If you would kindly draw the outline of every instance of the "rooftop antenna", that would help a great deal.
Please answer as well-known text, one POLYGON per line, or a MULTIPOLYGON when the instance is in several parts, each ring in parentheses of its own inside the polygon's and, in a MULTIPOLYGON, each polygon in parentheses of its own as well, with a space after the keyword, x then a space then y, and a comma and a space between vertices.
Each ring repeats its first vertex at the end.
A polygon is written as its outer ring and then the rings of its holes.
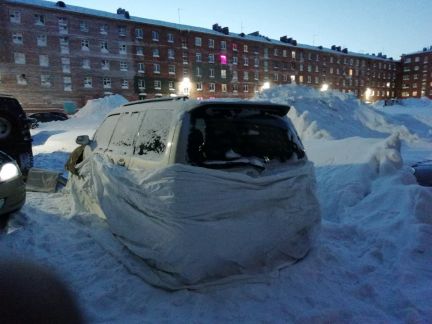
POLYGON ((181 24, 181 20, 180 11, 183 9, 179 8, 177 9, 178 11, 178 23, 181 24))

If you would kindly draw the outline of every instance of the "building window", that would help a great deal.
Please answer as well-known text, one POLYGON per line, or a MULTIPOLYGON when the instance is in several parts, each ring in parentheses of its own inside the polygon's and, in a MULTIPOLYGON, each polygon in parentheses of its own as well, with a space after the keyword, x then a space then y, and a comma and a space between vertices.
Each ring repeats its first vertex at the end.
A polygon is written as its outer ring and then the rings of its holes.
POLYGON ((187 67, 184 67, 183 70, 183 75, 184 77, 188 77, 189 75, 189 71, 187 67))
POLYGON ((27 79, 25 74, 19 74, 21 75, 17 75, 17 84, 20 85, 27 85, 27 79))
POLYGON ((127 36, 127 27, 125 26, 118 26, 118 32, 119 36, 123 36, 121 37, 127 36))
POLYGON ((232 46, 232 50, 236 52, 238 51, 238 47, 236 43, 233 43, 232 46))
POLYGON ((279 81, 279 77, 278 73, 274 73, 273 76, 273 81, 279 81))
POLYGON ((215 92, 215 83, 209 83, 209 91, 211 92, 215 92))
POLYGON ((102 60, 101 63, 101 69, 104 70, 109 70, 110 68, 110 64, 108 60, 102 60))
POLYGON ((161 81, 159 80, 154 80, 154 89, 159 90, 161 90, 161 81))
POLYGON ((182 47, 183 49, 187 49, 187 40, 184 38, 182 38, 181 41, 182 47))
POLYGON ((243 59, 244 64, 242 65, 247 66, 249 65, 249 58, 246 56, 244 56, 243 59))
POLYGON ((9 14, 10 18, 10 22, 13 23, 20 24, 21 22, 21 12, 16 10, 11 10, 9 14))
POLYGON ((214 54, 209 54, 208 57, 208 62, 210 63, 214 63, 215 62, 215 58, 214 54))
POLYGON ((221 77, 222 79, 226 79, 226 74, 227 76, 226 72, 225 68, 224 70, 223 68, 221 71, 221 77))
POLYGON ((85 21, 80 21, 80 31, 83 32, 87 32, 85 33, 89 32, 89 26, 87 22, 85 21))
POLYGON ((69 41, 68 37, 60 37, 60 50, 61 54, 69 54, 69 41))
POLYGON ((24 53, 14 53, 14 60, 16 64, 26 64, 26 57, 24 53))
POLYGON ((129 81, 124 79, 123 79, 121 83, 121 88, 124 89, 129 89, 129 81))
POLYGON ((238 63, 238 57, 237 56, 233 56, 232 60, 232 64, 237 65, 238 63))
POLYGON ((254 59, 254 67, 259 67, 259 59, 260 58, 256 57, 254 59))
POLYGON ((47 38, 46 34, 41 34, 37 35, 37 46, 40 47, 46 47, 47 45, 47 38))
POLYGON ((233 93, 237 93, 238 91, 238 83, 237 85, 236 83, 232 85, 232 87, 233 93))
POLYGON ((152 51, 152 56, 156 58, 158 58, 160 55, 159 49, 157 48, 153 48, 152 51))
POLYGON ((176 89, 175 90, 175 85, 174 81, 169 81, 169 85, 168 83, 169 89, 171 91, 175 91, 176 89))
POLYGON ((83 84, 84 88, 92 88, 92 77, 86 77, 84 78, 84 82, 83 84))
POLYGON ((62 72, 65 73, 70 73, 70 58, 61 58, 62 68, 62 72))
POLYGON ((12 40, 14 44, 23 44, 23 36, 21 32, 14 32, 12 35, 12 40))
POLYGON ((107 24, 103 24, 101 25, 100 26, 100 34, 106 35, 108 33, 109 27, 107 24))
POLYGON ((208 47, 210 48, 214 48, 214 43, 215 45, 214 39, 209 39, 208 42, 208 47))
POLYGON ((176 69, 175 65, 170 65, 169 64, 168 69, 170 75, 175 75, 176 70, 175 67, 176 69))
POLYGON ((107 53, 109 52, 108 47, 108 42, 105 40, 101 41, 100 42, 100 48, 102 53, 107 53))
POLYGON ((71 77, 63 77, 63 79, 64 91, 68 91, 68 92, 72 91, 72 82, 71 77))
POLYGON ((160 74, 160 64, 156 63, 154 63, 153 66, 153 73, 158 74, 160 74))
POLYGON ((260 72, 256 71, 254 73, 254 80, 257 81, 259 80, 259 73, 260 72))
POLYGON ((175 59, 175 53, 174 49, 169 48, 168 51, 168 59, 175 59))
POLYGON ((273 56, 278 56, 279 54, 279 52, 277 48, 274 48, 274 51, 273 56))
POLYGON ((227 56, 225 55, 220 55, 220 62, 222 65, 226 65, 227 63, 227 56))
POLYGON ((44 87, 51 87, 51 85, 50 76, 48 75, 42 75, 40 76, 41 86, 44 87))
POLYGON ((111 78, 107 77, 104 77, 103 80, 103 88, 106 89, 110 89, 111 87, 111 78))
POLYGON ((196 75, 197 77, 201 77, 202 76, 201 69, 198 65, 196 68, 196 75))
POLYGON ((120 70, 123 71, 127 71, 128 69, 128 63, 124 61, 121 61, 120 64, 120 70))
POLYGON ((172 33, 168 33, 167 36, 167 41, 170 43, 174 43, 174 34, 172 33))
POLYGON ((87 51, 91 50, 89 48, 89 40, 85 39, 82 39, 81 42, 81 50, 83 51, 87 51))
POLYGON ((238 79, 238 73, 235 69, 233 72, 232 70, 232 79, 233 81, 237 81, 238 79))
POLYGON ((138 72, 141 73, 145 73, 145 67, 144 63, 138 63, 138 72))
POLYGON ((145 88, 145 80, 141 79, 139 79, 138 82, 138 87, 140 91, 143 90, 145 90, 146 86, 145 88))
POLYGON ((137 47, 136 50, 136 55, 141 56, 145 55, 144 54, 143 47, 137 47))
POLYGON ((49 60, 48 55, 39 55, 39 65, 43 67, 48 67, 49 65, 49 60))
POLYGON ((119 54, 126 55, 127 53, 127 45, 123 43, 120 43, 119 48, 119 54))
POLYGON ((189 63, 188 60, 188 54, 187 52, 183 52, 182 54, 183 64, 186 65, 189 63))
POLYGON ((143 39, 144 34, 143 29, 139 28, 136 28, 135 31, 135 38, 138 39, 143 39))
POLYGON ((248 81, 249 79, 249 72, 248 71, 244 71, 243 74, 243 79, 244 81, 248 81))
POLYGON ((220 44, 221 50, 226 50, 226 41, 221 41, 220 44))
POLYGON ((198 63, 202 62, 202 56, 200 52, 196 52, 196 56, 195 54, 196 58, 196 62, 198 63))
POLYGON ((248 84, 243 84, 243 92, 249 92, 249 89, 248 84))
POLYGON ((62 34, 67 34, 68 32, 68 22, 66 18, 60 17, 58 19, 59 33, 62 34))
POLYGON ((84 69, 89 69, 91 68, 90 63, 90 59, 86 58, 84 58, 83 60, 82 58, 82 63, 81 67, 84 69))
POLYGON ((224 93, 228 92, 227 91, 227 84, 223 84, 225 83, 221 84, 221 91, 224 93))
POLYGON ((202 38, 200 37, 195 37, 195 46, 201 47, 202 45, 202 38))
POLYGON ((201 82, 197 82, 196 86, 196 90, 198 91, 202 91, 203 89, 203 83, 201 82))
POLYGON ((45 16, 41 14, 35 14, 34 17, 35 21, 35 25, 41 26, 45 25, 45 16))
POLYGON ((159 32, 157 31, 152 31, 152 40, 155 41, 159 41, 159 32))
POLYGON ((210 78, 214 78, 215 76, 215 72, 214 68, 210 68, 209 71, 209 76, 210 78))

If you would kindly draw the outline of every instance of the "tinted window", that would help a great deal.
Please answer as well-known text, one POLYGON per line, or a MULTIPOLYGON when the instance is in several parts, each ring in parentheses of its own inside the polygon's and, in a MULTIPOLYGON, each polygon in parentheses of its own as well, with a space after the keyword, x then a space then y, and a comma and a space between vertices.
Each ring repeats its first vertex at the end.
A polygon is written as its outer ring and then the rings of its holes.
POLYGON ((116 124, 118 120, 120 115, 116 114, 117 115, 112 115, 107 117, 102 124, 98 128, 94 137, 96 148, 98 150, 106 149, 107 148, 114 130, 116 124))
POLYGON ((131 113, 122 114, 115 127, 115 129, 108 147, 118 154, 132 154, 133 142, 138 130, 142 114, 135 112, 131 113))
POLYGON ((161 159, 166 149, 169 134, 171 126, 172 112, 168 110, 148 110, 146 113, 139 131, 138 137, 135 144, 134 154, 148 160, 156 161, 161 159))

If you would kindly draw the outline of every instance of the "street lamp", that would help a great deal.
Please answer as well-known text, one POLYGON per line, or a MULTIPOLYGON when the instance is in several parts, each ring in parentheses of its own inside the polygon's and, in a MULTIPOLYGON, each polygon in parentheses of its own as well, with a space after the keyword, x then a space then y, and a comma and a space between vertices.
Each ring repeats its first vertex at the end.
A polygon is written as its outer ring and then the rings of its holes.
POLYGON ((187 77, 185 77, 180 84, 180 90, 185 96, 189 96, 190 92, 191 82, 189 78, 187 77))
POLYGON ((372 96, 372 90, 369 88, 367 88, 365 92, 365 99, 366 101, 370 101, 370 99, 372 96))
POLYGON ((265 81, 261 88, 261 91, 265 90, 270 88, 270 82, 266 81, 266 83, 265 81))
POLYGON ((329 85, 326 83, 322 84, 322 85, 320 89, 320 91, 324 92, 328 90, 329 89, 329 85))

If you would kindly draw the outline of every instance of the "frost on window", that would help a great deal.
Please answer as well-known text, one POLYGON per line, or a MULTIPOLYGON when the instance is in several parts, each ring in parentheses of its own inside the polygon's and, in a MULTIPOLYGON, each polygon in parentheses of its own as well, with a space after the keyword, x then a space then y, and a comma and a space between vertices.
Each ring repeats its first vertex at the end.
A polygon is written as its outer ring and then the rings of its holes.
POLYGON ((136 142, 134 150, 134 154, 140 156, 145 159, 155 161, 160 160, 166 148, 172 119, 172 112, 165 110, 149 110, 145 116, 143 122, 139 131, 139 135, 136 142))
POLYGON ((128 155, 132 153, 134 139, 137 133, 141 118, 140 119, 141 114, 137 112, 122 114, 116 126, 110 142, 109 147, 114 152, 121 155, 128 155))

